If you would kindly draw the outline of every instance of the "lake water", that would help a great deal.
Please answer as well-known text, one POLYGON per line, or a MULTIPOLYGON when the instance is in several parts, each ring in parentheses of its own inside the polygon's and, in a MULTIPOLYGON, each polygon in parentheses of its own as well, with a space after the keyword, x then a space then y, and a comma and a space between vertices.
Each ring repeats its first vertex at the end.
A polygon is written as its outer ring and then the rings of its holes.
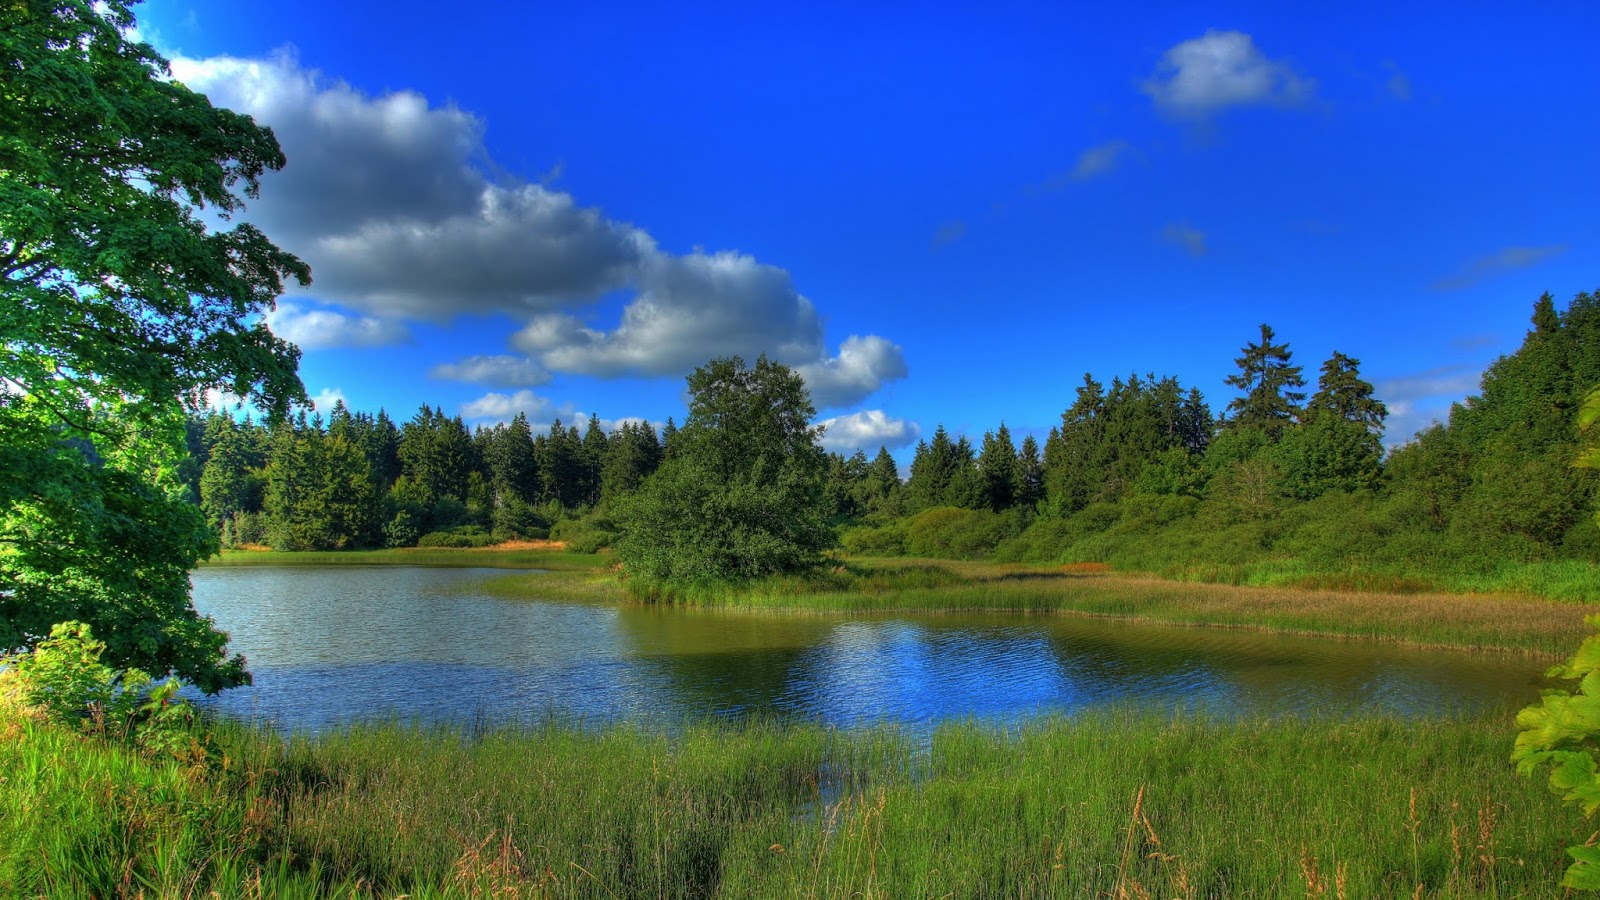
POLYGON ((479 589, 485 581, 508 573, 494 569, 353 566, 209 568, 192 573, 195 606, 232 634, 232 648, 246 655, 256 683, 204 701, 207 707, 297 730, 368 717, 460 722, 537 720, 553 714, 595 722, 629 719, 666 723, 710 716, 754 715, 849 726, 888 721, 921 727, 950 718, 1011 723, 1044 712, 1132 706, 1165 711, 1196 708, 1241 715, 1388 713, 1420 715, 1519 706, 1535 700, 1544 663, 1517 655, 1427 651, 1378 644, 1275 636, 1239 630, 1136 625, 1114 620, 1047 615, 903 615, 860 617, 734 613, 504 599, 479 589))

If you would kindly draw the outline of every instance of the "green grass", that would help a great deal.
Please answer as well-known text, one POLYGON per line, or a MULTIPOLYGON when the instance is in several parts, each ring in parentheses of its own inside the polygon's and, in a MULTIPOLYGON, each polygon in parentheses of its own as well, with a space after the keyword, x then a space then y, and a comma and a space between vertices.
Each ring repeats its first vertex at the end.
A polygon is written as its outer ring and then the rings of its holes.
POLYGON ((353 897, 907 897, 912 896, 1413 897, 1557 897, 1565 846, 1584 841, 1589 829, 1540 784, 1516 777, 1506 760, 1512 729, 1509 716, 1420 722, 1390 720, 1230 722, 1105 713, 1074 719, 1044 718, 1016 731, 954 723, 919 741, 887 727, 858 733, 756 723, 693 725, 671 736, 627 726, 585 730, 557 723, 471 735, 444 728, 368 725, 339 729, 312 741, 216 723, 186 763, 158 761, 7 712, 0 727, 0 896, 62 898, 353 897))
POLYGON ((622 583, 611 569, 504 576, 488 580, 482 589, 502 596, 585 602, 664 601, 721 609, 857 614, 862 613, 1000 611, 1089 615, 1171 624, 1248 628, 1264 631, 1398 642, 1420 646, 1522 652, 1553 658, 1567 655, 1588 632, 1583 617, 1600 611, 1600 605, 1556 602, 1512 595, 1366 592, 1298 587, 1291 588, 1186 582, 1094 571, 1087 566, 1047 566, 969 562, 852 559, 848 564, 811 576, 775 578, 748 582, 659 586, 622 583))
POLYGON ((601 568, 613 562, 608 556, 570 552, 558 549, 507 549, 489 547, 474 549, 444 548, 407 548, 357 551, 295 552, 263 550, 226 550, 202 563, 202 567, 361 565, 400 565, 454 567, 534 568, 561 571, 581 571, 601 568))

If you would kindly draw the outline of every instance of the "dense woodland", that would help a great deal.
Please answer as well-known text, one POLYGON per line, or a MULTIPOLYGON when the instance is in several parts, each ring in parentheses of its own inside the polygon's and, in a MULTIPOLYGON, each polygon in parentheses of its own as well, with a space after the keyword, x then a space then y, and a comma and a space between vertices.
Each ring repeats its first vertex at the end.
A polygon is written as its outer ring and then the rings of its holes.
MULTIPOLYGON (((1447 422, 1384 454, 1385 410, 1352 357, 1336 352, 1311 376, 1268 325, 1243 347, 1227 383, 1238 392, 1218 414, 1199 390, 1167 377, 1131 375, 1103 382, 1087 374, 1041 448, 1031 435, 1017 444, 1003 423, 975 443, 940 428, 919 445, 905 482, 887 451, 829 456, 824 504, 846 550, 863 554, 1106 562, 1123 567, 1192 574, 1271 559, 1298 560, 1316 567, 1463 564, 1474 560, 1595 559, 1600 553, 1600 531, 1591 520, 1593 477, 1570 464, 1578 446, 1574 415, 1586 391, 1600 381, 1600 296, 1584 292, 1562 312, 1548 295, 1538 299, 1523 347, 1489 367, 1478 395, 1455 407, 1447 422)), ((661 435, 647 423, 628 423, 608 435, 593 417, 583 428, 558 422, 535 435, 524 418, 471 431, 461 419, 424 405, 408 422, 340 407, 329 414, 263 424, 219 413, 190 422, 191 490, 226 547, 254 543, 295 550, 423 545, 471 546, 504 539, 557 537, 591 552, 609 542, 617 530, 610 512, 675 452, 679 442, 671 419, 661 435)))

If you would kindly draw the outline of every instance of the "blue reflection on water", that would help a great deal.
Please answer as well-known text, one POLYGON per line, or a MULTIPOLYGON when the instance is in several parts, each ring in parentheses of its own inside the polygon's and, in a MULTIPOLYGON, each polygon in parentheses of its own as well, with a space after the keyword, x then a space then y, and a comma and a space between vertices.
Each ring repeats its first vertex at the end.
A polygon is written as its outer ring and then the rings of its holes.
POLYGON ((669 723, 702 717, 773 717, 847 727, 886 721, 920 729, 950 718, 1015 723, 1043 712, 1072 712, 1106 706, 1254 715, 1383 712, 1417 715, 1519 705, 1535 698, 1539 664, 1506 655, 1427 652, 1366 643, 1310 640, 1215 629, 1164 628, 1066 616, 910 616, 866 618, 737 614, 508 600, 473 589, 498 570, 389 567, 203 569, 193 574, 195 605, 233 635, 233 647, 248 656, 256 684, 203 700, 210 709, 287 728, 314 730, 353 719, 398 719, 429 722, 528 722, 554 716, 595 723, 627 720, 669 723))

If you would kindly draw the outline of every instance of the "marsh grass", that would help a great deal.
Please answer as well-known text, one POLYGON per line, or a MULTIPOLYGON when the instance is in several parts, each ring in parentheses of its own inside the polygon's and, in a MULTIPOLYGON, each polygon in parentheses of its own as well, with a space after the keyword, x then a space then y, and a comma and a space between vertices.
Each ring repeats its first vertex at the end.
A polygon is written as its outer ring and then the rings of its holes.
POLYGON ((669 602, 716 609, 847 614, 987 611, 1038 614, 1057 613, 1113 617, 1143 622, 1238 628, 1284 633, 1397 642, 1419 646, 1521 652, 1553 658, 1566 655, 1587 632, 1583 617, 1600 611, 1600 606, 1539 600, 1517 595, 1372 592, 1311 587, 1251 586, 1109 573, 1093 565, 1051 566, 973 562, 852 559, 815 575, 665 587, 624 581, 614 569, 507 575, 484 580, 478 587, 499 596, 582 602, 669 602))
POLYGON ((471 734, 447 728, 357 724, 308 740, 215 722, 200 739, 205 753, 186 762, 160 761, 54 726, 6 714, 0 746, 0 896, 55 898, 363 897, 902 897, 906 896, 1297 897, 1557 897, 1565 846, 1583 842, 1588 830, 1539 783, 1517 777, 1506 762, 1510 717, 1415 722, 1390 719, 1234 721, 1105 712, 1071 719, 1050 716, 1014 730, 959 722, 917 738, 888 727, 856 732, 756 723, 693 724, 668 735, 628 725, 588 730, 557 723, 471 734))
POLYGON ((537 568, 558 571, 582 571, 600 569, 612 561, 605 555, 577 553, 555 548, 523 548, 509 549, 491 546, 482 548, 404 548, 354 551, 298 552, 263 550, 226 550, 202 563, 202 567, 369 565, 397 565, 453 567, 537 568))

